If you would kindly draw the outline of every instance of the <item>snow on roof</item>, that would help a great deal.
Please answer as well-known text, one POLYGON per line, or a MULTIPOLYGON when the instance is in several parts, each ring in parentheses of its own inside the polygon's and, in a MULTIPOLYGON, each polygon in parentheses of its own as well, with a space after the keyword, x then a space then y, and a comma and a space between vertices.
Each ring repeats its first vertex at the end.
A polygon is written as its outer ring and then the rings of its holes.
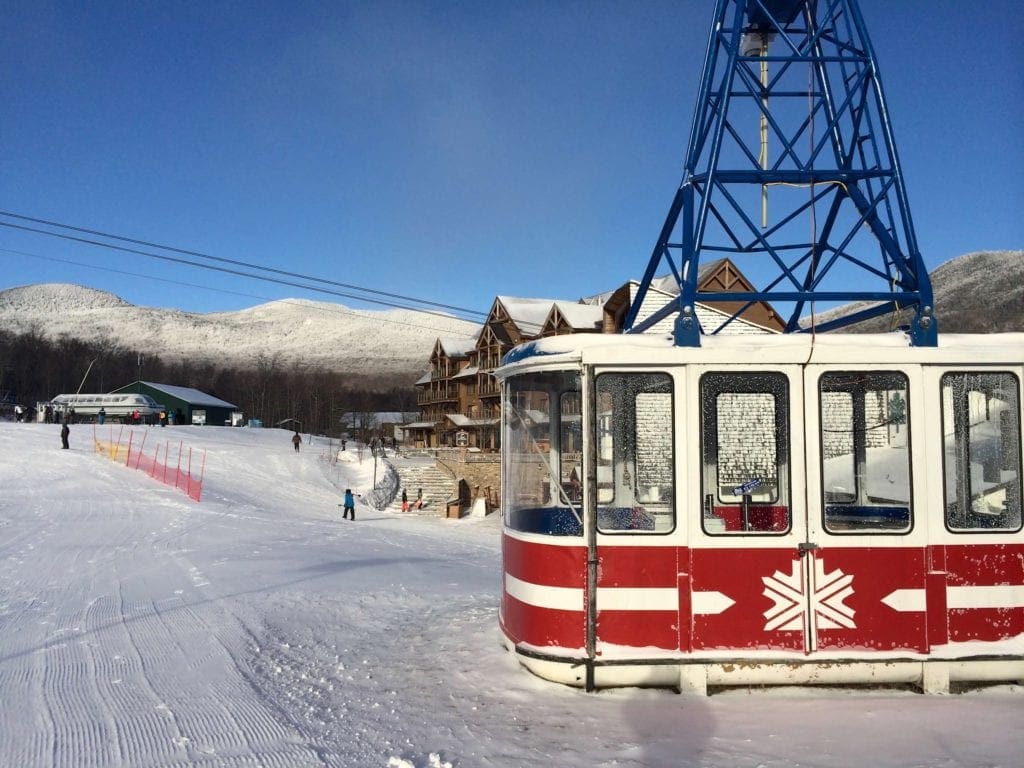
POLYGON ((144 381, 142 384, 188 403, 194 406, 208 406, 237 409, 236 405, 201 391, 197 389, 144 381))
POLYGON ((554 355, 567 355, 632 363, 638 361, 677 364, 696 362, 713 364, 741 360, 754 364, 809 363, 841 363, 871 362, 875 364, 922 363, 968 364, 985 361, 994 362, 1019 361, 1024 344, 1024 333, 948 334, 940 336, 938 347, 912 347, 906 334, 902 332, 871 334, 819 333, 702 336, 701 347, 675 347, 670 334, 572 334, 548 337, 524 343, 507 354, 503 366, 495 372, 500 378, 515 371, 514 363, 532 358, 554 355))
POLYGON ((513 297, 506 296, 498 296, 497 300, 501 303, 512 320, 522 329, 536 332, 540 331, 555 300, 551 299, 513 297), (529 329, 522 326, 533 326, 529 329))
POLYGON ((379 424, 402 424, 408 419, 414 418, 419 415, 419 412, 412 412, 380 411, 373 414, 377 419, 379 424))
POLYGON ((417 421, 401 425, 401 429, 405 430, 410 429, 417 429, 432 428, 435 426, 435 422, 431 421, 417 421))
POLYGON ((470 377, 475 375, 479 372, 479 368, 475 366, 468 366, 451 377, 453 379, 470 377))
POLYGON ((428 370, 421 377, 415 381, 414 385, 424 384, 430 382, 432 379, 432 372, 428 370))
POLYGON ((473 338, 438 337, 438 343, 449 357, 459 357, 468 355, 475 349, 477 338, 475 334, 473 338))
POLYGON ((454 425, 459 427, 480 426, 487 426, 499 423, 500 419, 496 418, 471 418, 463 414, 454 413, 445 415, 454 425))
POLYGON ((566 301, 557 301, 553 304, 573 329, 583 329, 592 330, 600 327, 603 317, 603 307, 566 301))

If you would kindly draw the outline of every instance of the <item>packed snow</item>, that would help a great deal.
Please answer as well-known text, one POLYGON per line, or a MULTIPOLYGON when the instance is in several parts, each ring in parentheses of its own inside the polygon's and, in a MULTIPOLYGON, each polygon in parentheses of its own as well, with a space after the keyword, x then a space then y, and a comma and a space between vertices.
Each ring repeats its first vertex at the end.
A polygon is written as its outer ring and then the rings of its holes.
POLYGON ((308 436, 296 455, 288 431, 154 426, 148 444, 176 439, 207 455, 201 502, 92 451, 92 427, 73 424, 70 450, 61 450, 57 425, 0 423, 0 766, 378 766, 391 768, 725 766, 874 766, 1018 766, 1024 749, 1024 688, 1008 685, 981 687, 950 696, 928 696, 906 689, 737 689, 702 698, 663 690, 619 689, 590 694, 540 680, 525 672, 501 646, 497 618, 501 578, 499 517, 448 519, 376 511, 359 501, 354 522, 341 520, 338 504, 345 486, 366 495, 374 480, 373 460, 350 444, 343 461, 329 462, 327 442, 308 436))

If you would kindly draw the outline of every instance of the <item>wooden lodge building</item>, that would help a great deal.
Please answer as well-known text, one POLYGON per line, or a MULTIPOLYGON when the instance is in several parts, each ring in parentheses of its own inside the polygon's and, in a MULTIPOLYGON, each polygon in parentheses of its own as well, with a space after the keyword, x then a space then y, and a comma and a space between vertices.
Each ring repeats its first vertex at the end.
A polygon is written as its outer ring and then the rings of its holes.
MULTIPOLYGON (((435 342, 428 371, 415 383, 421 420, 403 426, 406 445, 418 448, 466 447, 495 452, 500 447, 500 388, 493 374, 506 352, 520 343, 542 337, 575 333, 620 333, 629 309, 639 289, 639 282, 633 279, 613 291, 573 302, 548 299, 496 296, 480 332, 473 338, 440 338, 435 342)), ((699 291, 753 291, 753 287, 729 259, 721 259, 701 267, 697 282, 699 291)), ((784 324, 767 302, 758 302, 749 307, 738 320, 723 328, 722 333, 781 333, 784 324)), ((643 320, 679 294, 672 277, 653 282, 637 319, 643 320)), ((697 304, 696 313, 702 328, 716 328, 738 302, 697 304)), ((654 325, 648 333, 672 333, 673 318, 654 325)))

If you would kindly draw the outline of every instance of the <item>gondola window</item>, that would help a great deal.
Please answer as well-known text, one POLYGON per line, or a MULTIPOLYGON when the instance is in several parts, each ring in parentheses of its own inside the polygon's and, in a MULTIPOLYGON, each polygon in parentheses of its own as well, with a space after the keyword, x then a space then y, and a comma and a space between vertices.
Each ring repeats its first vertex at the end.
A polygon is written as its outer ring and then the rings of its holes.
POLYGON ((673 417, 672 377, 661 373, 605 373, 597 377, 596 420, 598 433, 597 450, 597 524, 600 531, 608 533, 668 533, 675 529, 673 417))
POLYGON ((953 531, 1019 531, 1022 525, 1021 504, 1021 432, 1019 416, 1019 382, 1013 374, 957 372, 945 374, 941 381, 942 398, 943 454, 946 526, 953 531))
POLYGON ((789 492, 788 380, 784 375, 772 373, 706 374, 701 381, 703 496, 702 528, 709 534, 781 534, 789 530, 791 523, 789 492))
POLYGON ((912 528, 910 418, 907 377, 898 371, 828 372, 819 381, 824 525, 830 533, 908 532, 912 528))
POLYGON ((581 396, 579 375, 575 373, 552 372, 531 374, 511 378, 506 385, 502 410, 504 429, 505 473, 502 484, 506 526, 514 530, 560 536, 582 536, 582 493, 581 396))

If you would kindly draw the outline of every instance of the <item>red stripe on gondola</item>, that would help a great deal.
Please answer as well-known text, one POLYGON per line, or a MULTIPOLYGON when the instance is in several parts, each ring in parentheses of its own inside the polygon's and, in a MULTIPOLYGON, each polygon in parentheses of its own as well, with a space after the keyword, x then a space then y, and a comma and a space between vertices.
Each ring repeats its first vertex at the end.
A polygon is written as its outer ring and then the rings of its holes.
POLYGON ((603 587, 676 587, 679 570, 679 547, 663 546, 640 547, 618 546, 603 546, 599 548, 599 567, 598 586, 603 587))
POLYGON ((585 615, 582 611, 578 612, 534 607, 518 600, 505 593, 502 602, 503 629, 507 637, 515 643, 527 643, 538 647, 551 646, 568 649, 581 648, 585 647, 585 615))
POLYGON ((972 608, 949 610, 949 642, 996 641, 1024 634, 1024 608, 972 608))
POLYGON ((678 650, 679 644, 678 615, 676 611, 629 611, 612 610, 598 612, 598 636, 602 643, 636 647, 654 647, 670 650, 678 650))
POLYGON ((562 546, 529 542, 503 535, 503 561, 505 573, 525 582, 546 586, 570 587, 580 589, 584 587, 586 576, 586 548, 582 546, 562 546))
POLYGON ((949 586, 993 586, 1016 585, 1024 585, 1024 545, 1012 544, 987 544, 983 545, 945 545, 945 568, 949 575, 949 586))

